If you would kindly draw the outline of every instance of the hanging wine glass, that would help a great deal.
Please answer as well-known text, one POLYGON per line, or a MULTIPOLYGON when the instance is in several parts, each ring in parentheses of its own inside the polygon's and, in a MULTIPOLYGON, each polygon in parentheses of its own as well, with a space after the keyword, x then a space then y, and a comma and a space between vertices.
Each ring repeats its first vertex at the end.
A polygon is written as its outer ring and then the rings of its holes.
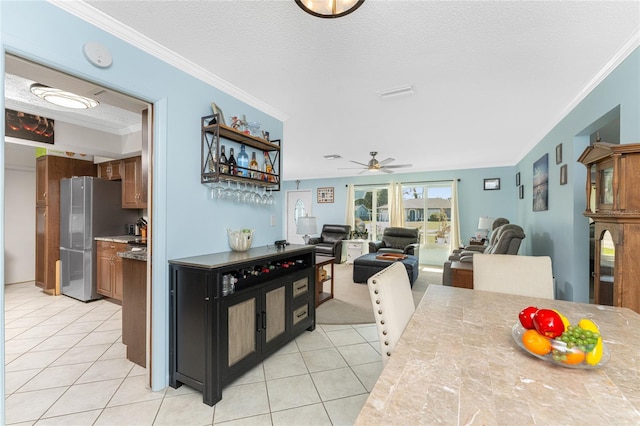
POLYGON ((236 188, 233 192, 232 198, 234 202, 239 203, 242 201, 243 192, 240 187, 240 183, 238 182, 236 182, 236 188))
POLYGON ((212 190, 213 196, 215 199, 219 199, 223 198, 225 188, 223 187, 221 182, 218 182, 213 188, 212 190))
POLYGON ((252 192, 249 187, 248 183, 245 183, 244 186, 244 190, 242 194, 242 202, 248 204, 252 203, 252 192))
POLYGON ((252 193, 252 200, 253 204, 258 206, 262 204, 262 198, 258 191, 259 191, 258 186, 256 185, 254 185, 254 190, 252 193))
POLYGON ((233 196, 233 190, 230 186, 230 180, 227 180, 227 186, 224 190, 223 194, 223 198, 226 199, 231 200, 233 196))
POLYGON ((275 204, 275 200, 272 194, 272 190, 273 189, 269 188, 268 203, 270 206, 275 204))
POLYGON ((262 205, 267 206, 269 203, 269 197, 267 193, 266 192, 266 187, 262 187, 263 193, 261 197, 261 203, 262 205))

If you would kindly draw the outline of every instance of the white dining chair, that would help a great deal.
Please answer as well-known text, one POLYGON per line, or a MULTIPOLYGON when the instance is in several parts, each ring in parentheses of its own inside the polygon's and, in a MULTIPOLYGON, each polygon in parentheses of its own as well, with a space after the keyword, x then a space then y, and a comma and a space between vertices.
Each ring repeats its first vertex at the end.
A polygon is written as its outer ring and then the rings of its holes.
POLYGON ((473 266, 473 289, 550 299, 554 299, 555 294, 551 258, 546 256, 502 255, 490 254, 480 254, 474 255, 473 266))
POLYGON ((372 276, 368 279, 367 283, 375 317, 383 362, 383 366, 387 361, 415 310, 409 278, 404 264, 400 262, 395 262, 388 267, 372 276))

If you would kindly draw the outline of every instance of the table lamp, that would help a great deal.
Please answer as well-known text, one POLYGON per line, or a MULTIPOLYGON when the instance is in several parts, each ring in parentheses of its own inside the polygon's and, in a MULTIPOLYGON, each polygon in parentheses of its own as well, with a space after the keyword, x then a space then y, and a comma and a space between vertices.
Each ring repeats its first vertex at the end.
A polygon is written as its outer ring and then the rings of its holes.
POLYGON ((310 234, 317 234, 317 222, 316 217, 306 215, 298 218, 297 222, 296 233, 300 235, 304 234, 303 238, 305 245, 308 244, 310 238, 310 234))
POLYGON ((479 232, 477 234, 477 239, 485 239, 488 237, 489 231, 492 227, 494 219, 493 218, 485 217, 480 217, 479 220, 478 224, 478 228, 479 232))

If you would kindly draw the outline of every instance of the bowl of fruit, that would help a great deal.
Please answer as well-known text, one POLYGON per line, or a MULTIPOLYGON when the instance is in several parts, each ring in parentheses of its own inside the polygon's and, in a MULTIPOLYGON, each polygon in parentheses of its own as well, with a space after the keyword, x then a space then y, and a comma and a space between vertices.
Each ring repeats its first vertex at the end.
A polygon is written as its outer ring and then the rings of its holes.
POLYGON ((595 322, 587 318, 580 319, 577 324, 572 325, 566 317, 556 310, 539 308, 530 306, 523 309, 519 314, 519 320, 512 328, 512 336, 517 345, 526 352, 538 358, 561 366, 570 368, 591 369, 600 367, 608 362, 610 354, 602 339, 599 328, 595 322))

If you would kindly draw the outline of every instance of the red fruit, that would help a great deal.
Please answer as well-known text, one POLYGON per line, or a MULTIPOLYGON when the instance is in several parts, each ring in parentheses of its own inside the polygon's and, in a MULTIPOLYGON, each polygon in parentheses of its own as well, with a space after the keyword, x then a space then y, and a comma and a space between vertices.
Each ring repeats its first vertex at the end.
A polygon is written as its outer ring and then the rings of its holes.
POLYGON ((544 336, 552 339, 561 335, 565 330, 564 324, 561 317, 555 311, 548 309, 539 309, 533 317, 533 324, 537 332, 544 336))
POLYGON ((533 320, 534 316, 538 310, 538 308, 533 306, 529 306, 520 311, 519 316, 518 315, 521 325, 526 329, 534 329, 533 320))

